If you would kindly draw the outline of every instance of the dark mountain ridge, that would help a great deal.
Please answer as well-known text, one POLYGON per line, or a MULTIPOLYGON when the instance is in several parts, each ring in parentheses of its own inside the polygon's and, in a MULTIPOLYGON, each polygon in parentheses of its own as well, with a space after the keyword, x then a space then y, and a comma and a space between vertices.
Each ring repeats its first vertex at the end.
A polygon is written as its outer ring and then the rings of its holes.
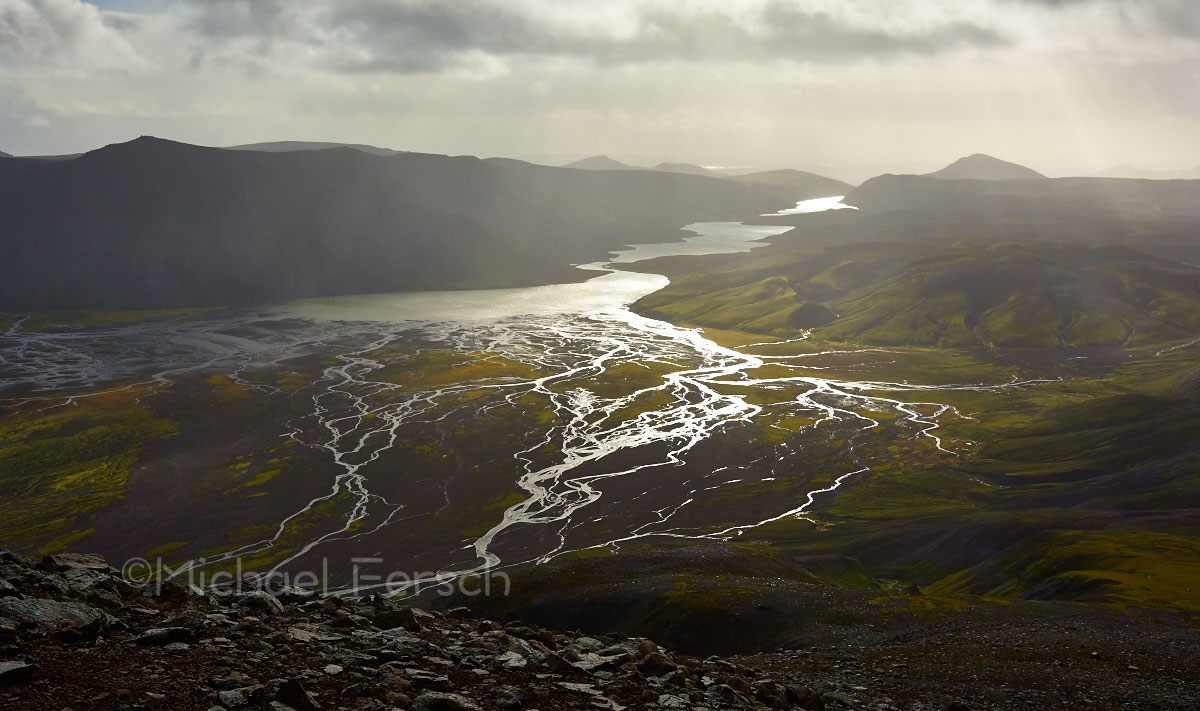
POLYGON ((756 172, 730 178, 735 181, 774 196, 795 202, 807 199, 848 195, 855 187, 842 181, 809 172, 789 169, 756 172))
POLYGON ((393 155, 404 152, 366 144, 331 142, 305 141, 272 141, 268 142, 235 145, 227 147, 228 150, 238 150, 272 152, 284 152, 314 150, 322 150, 343 147, 355 149, 367 153, 384 156, 393 155))
POLYGON ((349 148, 274 153, 206 148, 146 137, 93 151, 71 161, 5 160, 0 170, 0 220, 5 258, 0 261, 0 308, 23 311, 68 308, 128 309, 196 305, 243 305, 328 295, 429 289, 507 287, 579 280, 589 276, 567 265, 597 259, 624 244, 675 238, 679 227, 694 221, 743 218, 783 206, 780 202, 725 180, 645 171, 621 173, 564 170, 509 160, 407 153, 382 158, 349 148))
POLYGON ((564 168, 586 170, 645 170, 645 168, 629 165, 603 155, 599 155, 582 159, 560 166, 564 168))
POLYGON ((926 174, 929 177, 945 179, 1002 180, 1025 179, 1046 179, 1045 175, 1024 166, 977 153, 957 160, 938 171, 926 174))

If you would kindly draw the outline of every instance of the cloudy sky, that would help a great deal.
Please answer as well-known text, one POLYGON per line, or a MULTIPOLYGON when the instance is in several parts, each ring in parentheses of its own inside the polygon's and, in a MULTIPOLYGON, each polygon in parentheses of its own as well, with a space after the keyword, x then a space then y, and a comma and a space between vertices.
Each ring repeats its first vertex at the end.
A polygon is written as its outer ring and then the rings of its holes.
POLYGON ((986 152, 1056 175, 1088 173, 1121 163, 1164 169, 1200 166, 1200 10, 1192 0, 392 0, 0 0, 0 150, 18 154, 75 152, 147 134, 214 146, 285 139, 346 141, 439 153, 535 157, 549 162, 600 153, 637 161, 672 159, 707 165, 818 168, 854 179, 874 172, 931 169, 967 153, 986 152))

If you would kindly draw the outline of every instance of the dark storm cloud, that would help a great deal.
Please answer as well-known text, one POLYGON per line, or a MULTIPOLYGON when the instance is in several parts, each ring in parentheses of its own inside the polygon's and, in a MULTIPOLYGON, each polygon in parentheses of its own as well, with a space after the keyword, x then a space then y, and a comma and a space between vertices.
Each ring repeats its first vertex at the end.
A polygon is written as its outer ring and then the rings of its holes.
POLYGON ((1144 33, 1159 33, 1165 36, 1189 38, 1200 38, 1200 13, 1196 0, 1003 0, 1006 4, 1037 7, 1060 11, 1075 10, 1083 8, 1098 8, 1111 12, 1122 20, 1128 30, 1144 33))
POLYGON ((526 5, 485 0, 454 2, 351 0, 309 15, 307 27, 296 19, 296 8, 303 4, 223 0, 199 4, 196 25, 208 37, 300 40, 322 34, 356 50, 339 56, 330 68, 347 71, 431 72, 458 66, 470 55, 577 58, 603 65, 635 64, 668 61, 765 61, 784 60, 831 63, 906 55, 928 56, 964 48, 1001 46, 1008 42, 997 30, 963 21, 949 21, 916 29, 870 26, 825 12, 805 10, 787 2, 773 2, 750 9, 689 8, 678 5, 647 5, 634 8, 625 28, 589 27, 586 22, 560 22, 526 5))

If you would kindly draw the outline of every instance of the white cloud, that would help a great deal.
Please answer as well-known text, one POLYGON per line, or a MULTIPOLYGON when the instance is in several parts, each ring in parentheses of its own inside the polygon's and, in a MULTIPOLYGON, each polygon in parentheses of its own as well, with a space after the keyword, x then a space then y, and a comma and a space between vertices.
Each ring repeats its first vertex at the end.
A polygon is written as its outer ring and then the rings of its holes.
POLYGON ((28 152, 74 151, 145 132, 222 144, 288 138, 351 140, 424 150, 494 154, 599 152, 665 154, 693 162, 784 165, 915 160, 945 150, 993 150, 1051 171, 1084 158, 1107 163, 1164 161, 1192 145, 1200 121, 1199 32, 1190 1, 1054 0, 684 0, 168 0, 120 4, 126 11, 103 10, 79 0, 0 0, 0 126, 10 151, 25 143, 28 152), (35 118, 52 124, 35 130, 35 118))
POLYGON ((132 27, 127 21, 122 28, 119 16, 113 16, 108 22, 96 6, 74 0, 0 0, 0 59, 7 67, 28 65, 98 69, 128 68, 141 66, 145 63, 122 33, 132 27))

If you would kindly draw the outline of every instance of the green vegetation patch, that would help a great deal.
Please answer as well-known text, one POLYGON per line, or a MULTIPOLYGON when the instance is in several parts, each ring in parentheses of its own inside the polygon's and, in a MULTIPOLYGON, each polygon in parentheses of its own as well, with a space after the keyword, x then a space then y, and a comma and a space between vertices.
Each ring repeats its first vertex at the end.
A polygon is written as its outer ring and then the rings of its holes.
POLYGON ((133 387, 125 390, 74 399, 68 403, 47 407, 44 402, 31 403, 0 414, 0 539, 17 549, 31 550, 55 536, 53 547, 64 549, 80 539, 71 536, 93 528, 97 512, 123 502, 132 468, 140 458, 147 443, 179 433, 179 424, 156 416, 147 404, 137 401, 149 393, 143 388, 133 387))
POLYGON ((373 380, 395 384, 407 390, 425 390, 480 381, 498 381, 506 379, 533 379, 545 375, 536 367, 495 353, 483 352, 462 353, 445 350, 427 350, 387 364, 369 375, 373 380))

